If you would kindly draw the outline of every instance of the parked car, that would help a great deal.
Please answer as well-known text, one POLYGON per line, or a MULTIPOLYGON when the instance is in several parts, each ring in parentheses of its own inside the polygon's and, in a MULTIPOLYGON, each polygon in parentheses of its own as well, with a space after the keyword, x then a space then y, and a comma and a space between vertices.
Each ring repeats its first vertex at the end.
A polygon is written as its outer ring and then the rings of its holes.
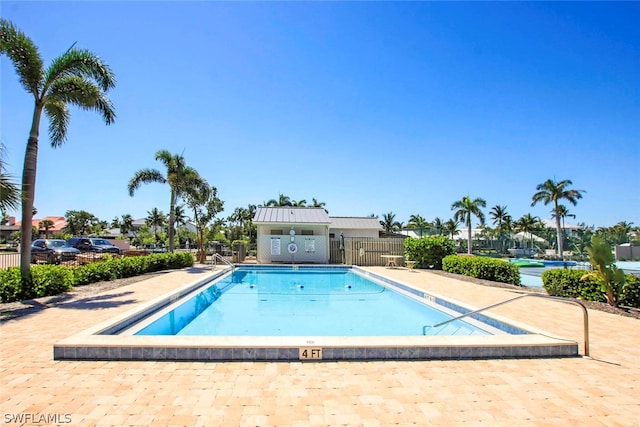
POLYGON ((80 251, 70 245, 66 241, 59 239, 36 239, 31 246, 31 263, 44 262, 48 264, 59 264, 64 261, 71 261, 75 260, 80 251))
POLYGON ((72 237, 66 241, 72 246, 82 252, 108 253, 109 254, 119 255, 121 252, 119 248, 111 243, 105 239, 101 238, 77 237, 72 237))

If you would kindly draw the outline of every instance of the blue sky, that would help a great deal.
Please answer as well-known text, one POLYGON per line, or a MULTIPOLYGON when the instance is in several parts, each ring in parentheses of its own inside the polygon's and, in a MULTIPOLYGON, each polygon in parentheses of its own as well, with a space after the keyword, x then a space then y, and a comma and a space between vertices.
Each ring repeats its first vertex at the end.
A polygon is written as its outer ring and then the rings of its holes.
MULTIPOLYGON (((216 188, 225 204, 224 218, 236 208, 262 203, 283 193, 293 199, 322 200, 332 216, 364 216, 392 212, 405 224, 413 213, 431 220, 452 218, 451 204, 466 195, 487 200, 486 216, 493 205, 504 205, 515 220, 527 213, 549 219, 550 206, 530 206, 536 185, 550 178, 573 180, 573 188, 587 191, 577 205, 568 207, 577 222, 606 227, 625 220, 640 226, 640 26, 640 3, 608 2, 565 3, 475 2, 62 2, 2 1, 0 13, 24 31, 39 47, 46 64, 74 43, 101 56, 117 74, 117 87, 109 93, 118 114, 115 124, 106 127, 95 113, 73 110, 67 143, 56 149, 50 148, 46 121, 41 126, 36 199, 37 216, 62 215, 68 210, 86 210, 107 221, 127 213, 138 219, 155 207, 168 213, 169 188, 159 184, 144 185, 130 198, 126 185, 137 169, 164 167, 153 158, 160 148, 179 153, 216 188)), ((34 101, 20 85, 11 64, 4 56, 0 63, 1 138, 7 149, 8 170, 19 180, 34 101)))

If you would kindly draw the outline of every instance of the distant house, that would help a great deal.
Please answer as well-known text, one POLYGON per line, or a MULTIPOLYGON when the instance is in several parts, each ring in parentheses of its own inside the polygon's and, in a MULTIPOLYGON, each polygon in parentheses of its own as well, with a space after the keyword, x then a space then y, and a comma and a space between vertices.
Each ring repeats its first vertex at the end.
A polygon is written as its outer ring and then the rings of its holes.
POLYGON ((366 238, 379 238, 382 228, 377 218, 363 217, 329 217, 327 213, 323 208, 306 207, 258 207, 253 222, 257 227, 257 262, 262 263, 282 262, 311 263, 328 263, 330 259, 330 239, 338 239, 342 233, 343 238, 353 237, 366 238))
POLYGON ((329 233, 331 221, 326 211, 321 208, 297 207, 257 207, 253 222, 257 227, 257 261, 261 263, 284 262, 313 263, 328 263, 330 258, 329 233))
MULTIPOLYGON (((50 237, 57 234, 61 234, 63 229, 67 226, 67 221, 65 217, 59 216, 47 216, 41 219, 35 218, 32 219, 32 225, 37 231, 38 229, 38 234, 34 238, 40 237, 44 238, 45 234, 50 237), (51 221, 52 225, 46 232, 44 228, 40 228, 40 223, 46 220, 51 221)), ((20 227, 21 222, 15 222, 16 226, 20 227)), ((10 218, 10 224, 12 220, 15 221, 15 218, 10 218)))

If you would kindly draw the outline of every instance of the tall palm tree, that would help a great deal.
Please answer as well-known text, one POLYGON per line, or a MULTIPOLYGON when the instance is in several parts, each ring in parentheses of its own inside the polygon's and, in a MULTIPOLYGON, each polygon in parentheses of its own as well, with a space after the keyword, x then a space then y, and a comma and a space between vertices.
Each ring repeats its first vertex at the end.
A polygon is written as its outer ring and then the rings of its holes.
POLYGON ((472 200, 469 196, 464 196, 461 200, 457 201, 452 204, 451 209, 455 210, 454 215, 454 220, 462 222, 467 226, 468 236, 468 254, 472 254, 471 221, 473 216, 477 217, 480 221, 481 225, 483 225, 485 221, 485 217, 480 208, 486 207, 486 202, 484 199, 478 198, 472 200))
POLYGON ((572 180, 565 180, 558 182, 548 178, 543 184, 538 184, 536 188, 537 192, 532 197, 532 206, 536 205, 538 202, 542 202, 546 205, 553 202, 552 214, 555 214, 555 218, 557 238, 557 244, 558 254, 563 260, 563 235, 560 221, 559 208, 559 201, 566 200, 573 205, 577 205, 577 200, 582 198, 582 194, 585 190, 578 190, 567 188, 572 184, 572 180))
POLYGON ((161 161, 166 167, 166 175, 155 169, 142 169, 137 171, 131 179, 128 185, 129 195, 133 196, 136 190, 141 184, 154 183, 168 184, 170 188, 169 239, 169 251, 173 253, 174 247, 176 205, 177 201, 184 193, 188 185, 193 181, 199 179, 199 175, 195 169, 186 165, 183 155, 172 155, 168 150, 160 150, 155 154, 155 159, 161 161))
POLYGON ((492 220, 493 225, 496 226, 496 232, 499 240, 500 252, 504 252, 504 237, 506 233, 505 224, 510 223, 511 218, 507 211, 507 206, 496 205, 492 207, 489 214, 492 220))
POLYGON ((411 215, 408 222, 407 227, 413 229, 417 229, 419 233, 420 238, 423 238, 423 230, 430 228, 431 225, 425 218, 418 214, 419 215, 411 215))
POLYGON ((44 68, 43 61, 34 43, 8 20, 0 18, 0 54, 8 57, 13 64, 23 87, 35 98, 31 127, 27 143, 22 177, 21 254, 21 276, 27 278, 30 272, 30 247, 32 239, 32 209, 34 204, 40 121, 43 111, 49 122, 49 134, 52 147, 57 147, 65 143, 70 117, 69 104, 85 110, 93 110, 100 114, 107 125, 113 123, 116 117, 112 103, 106 95, 107 91, 115 86, 115 76, 109 67, 94 53, 72 47, 63 54, 54 59, 48 68, 44 68))
POLYGON ((0 211, 4 214, 7 209, 17 209, 20 203, 20 192, 18 187, 12 180, 10 175, 5 172, 5 166, 4 162, 5 148, 4 144, 0 141, 0 211))

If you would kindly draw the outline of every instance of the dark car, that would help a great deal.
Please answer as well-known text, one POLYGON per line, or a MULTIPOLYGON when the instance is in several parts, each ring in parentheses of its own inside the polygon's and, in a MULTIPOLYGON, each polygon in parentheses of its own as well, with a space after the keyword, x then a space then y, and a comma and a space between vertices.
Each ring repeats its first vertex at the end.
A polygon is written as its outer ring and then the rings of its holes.
POLYGON ((105 239, 101 238, 77 237, 73 237, 68 239, 68 243, 82 252, 93 252, 97 253, 119 255, 121 252, 119 248, 111 243, 105 239))
POLYGON ((59 264, 65 261, 71 261, 75 260, 80 251, 70 245, 66 241, 59 239, 36 239, 31 246, 31 262, 33 263, 44 262, 50 264, 59 264))

